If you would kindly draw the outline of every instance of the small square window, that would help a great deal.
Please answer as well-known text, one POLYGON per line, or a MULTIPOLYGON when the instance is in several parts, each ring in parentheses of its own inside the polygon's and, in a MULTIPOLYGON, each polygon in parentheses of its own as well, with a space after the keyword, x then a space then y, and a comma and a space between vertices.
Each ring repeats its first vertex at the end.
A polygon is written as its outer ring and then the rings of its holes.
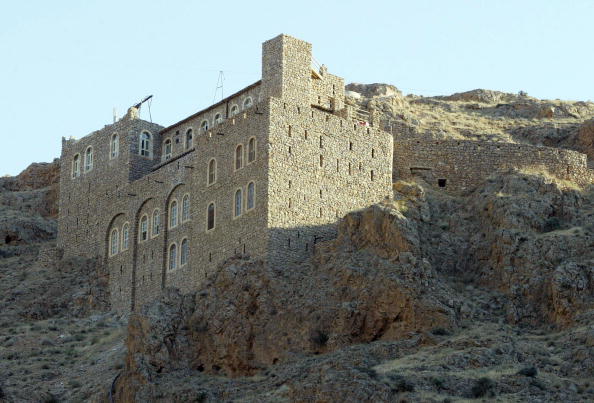
POLYGON ((446 187, 446 179, 438 179, 438 186, 443 188, 446 187))

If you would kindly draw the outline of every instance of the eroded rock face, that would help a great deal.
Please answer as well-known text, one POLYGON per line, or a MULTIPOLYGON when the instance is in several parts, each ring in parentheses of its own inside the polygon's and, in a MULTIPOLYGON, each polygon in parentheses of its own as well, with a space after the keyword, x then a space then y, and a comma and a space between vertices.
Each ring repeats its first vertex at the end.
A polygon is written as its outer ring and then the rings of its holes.
POLYGON ((594 160, 594 119, 590 119, 582 124, 579 129, 576 139, 576 145, 578 150, 588 155, 588 158, 590 162, 594 160))
POLYGON ((59 160, 57 159, 50 163, 33 163, 17 176, 0 178, 0 206, 4 206, 14 210, 19 211, 27 215, 41 215, 42 217, 57 218, 58 210, 59 180, 60 167, 59 160))
POLYGON ((468 260, 465 265, 467 272, 476 277, 478 283, 504 292, 508 297, 507 312, 508 320, 514 323, 538 324, 549 323, 565 326, 573 322, 580 313, 592 307, 594 292, 594 228, 592 224, 592 190, 581 190, 561 187, 545 175, 510 174, 496 178, 486 184, 475 196, 471 208, 479 218, 473 234, 469 239, 468 260))
POLYGON ((351 83, 345 86, 346 91, 353 91, 358 93, 366 97, 384 97, 397 96, 401 97, 402 93, 393 85, 378 83, 370 84, 351 83))
MULTIPOLYGON (((552 325, 563 329, 564 338, 592 344, 589 328, 580 324, 591 323, 594 298, 593 280, 594 196, 591 189, 577 189, 545 175, 511 172, 490 179, 473 193, 463 196, 451 196, 420 183, 395 182, 395 200, 350 213, 339 224, 338 239, 317 245, 312 261, 299 267, 267 268, 262 263, 238 258, 227 263, 200 291, 185 296, 172 289, 158 302, 147 306, 130 318, 129 327, 127 367, 117 384, 117 398, 140 401, 162 398, 182 400, 197 398, 213 402, 240 395, 247 401, 292 401, 300 399, 339 401, 370 396, 376 401, 394 401, 397 396, 415 399, 414 384, 423 390, 448 390, 449 395, 472 398, 478 381, 447 375, 440 382, 417 375, 432 366, 434 373, 448 373, 444 368, 462 370, 471 365, 486 368, 505 362, 519 372, 528 362, 552 372, 547 356, 528 336, 518 348, 509 329, 543 329, 552 325), (438 345, 432 354, 434 339, 454 333, 464 335, 464 340, 454 337, 442 346, 452 351, 429 365, 426 358, 441 354, 438 345), (408 341, 419 354, 419 363, 414 358, 391 361, 408 341), (483 323, 484 329, 464 330, 476 323, 483 323), (178 381, 180 375, 194 379, 189 384, 178 381)), ((527 376, 515 374, 501 378, 491 384, 493 394, 519 393, 525 396, 563 396, 544 387, 534 391, 527 376)), ((563 353, 562 376, 592 373, 587 369, 594 358, 590 349, 577 344, 563 353)))
POLYGON ((394 205, 384 204, 348 214, 339 227, 339 236, 335 241, 319 244, 311 263, 299 267, 283 268, 268 268, 259 262, 236 260, 223 267, 199 292, 184 296, 172 289, 157 303, 148 305, 130 318, 128 345, 129 352, 127 370, 120 389, 122 396, 130 393, 131 385, 149 385, 150 373, 161 373, 182 368, 234 376, 254 374, 271 365, 287 361, 293 354, 317 354, 331 352, 352 344, 406 338, 416 332, 438 327, 447 328, 455 326, 459 302, 452 298, 447 286, 440 282, 429 262, 414 255, 418 252, 418 238, 414 221, 407 219, 394 205))

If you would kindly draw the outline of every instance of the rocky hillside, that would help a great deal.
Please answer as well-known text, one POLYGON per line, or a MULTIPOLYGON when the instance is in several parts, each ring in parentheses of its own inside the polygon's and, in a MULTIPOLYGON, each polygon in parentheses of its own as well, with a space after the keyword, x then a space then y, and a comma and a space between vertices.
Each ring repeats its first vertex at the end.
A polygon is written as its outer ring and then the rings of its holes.
POLYGON ((395 183, 395 200, 349 214, 340 221, 338 239, 321 245, 310 262, 299 267, 266 268, 258 262, 239 259, 221 267, 217 276, 196 293, 184 296, 172 289, 159 301, 132 315, 128 325, 126 368, 116 385, 116 396, 124 401, 319 401, 454 401, 476 398, 495 398, 505 401, 587 401, 594 397, 594 189, 580 189, 542 173, 510 172, 490 180, 469 196, 455 197, 436 192, 425 184, 395 183))
MULTIPOLYGON (((300 266, 268 268, 258 261, 239 256, 226 262, 201 290, 185 295, 173 289, 127 318, 109 312, 108 277, 100 261, 89 259, 62 259, 55 245, 59 161, 48 164, 33 164, 17 177, 0 178, 0 402, 152 401, 331 402, 356 401, 391 402, 417 401, 430 402, 485 401, 594 402, 594 185, 584 188, 539 171, 511 171, 495 175, 465 195, 450 195, 423 182, 395 182, 393 199, 346 215, 340 221, 337 239, 316 245, 315 256, 300 266)), ((411 135, 535 143, 592 152, 594 133, 594 104, 537 100, 527 96, 480 90, 444 97, 404 97, 394 86, 379 85, 350 85, 349 103, 380 112, 382 120, 411 135)))
POLYGON ((84 401, 94 393, 100 393, 123 365, 123 322, 108 311, 107 277, 98 261, 83 259, 62 260, 55 248, 58 179, 59 169, 58 161, 48 164, 33 164, 18 176, 0 179, 0 402, 31 402, 84 401))
POLYGON ((481 89, 445 96, 425 97, 413 95, 404 96, 395 86, 384 84, 350 84, 346 86, 348 98, 346 102, 362 110, 376 111, 381 119, 381 126, 392 133, 401 133, 404 127, 404 134, 412 136, 424 136, 435 139, 448 138, 524 143, 572 149, 588 154, 590 162, 594 161, 594 102, 550 100, 540 100, 523 93, 513 94, 481 89))

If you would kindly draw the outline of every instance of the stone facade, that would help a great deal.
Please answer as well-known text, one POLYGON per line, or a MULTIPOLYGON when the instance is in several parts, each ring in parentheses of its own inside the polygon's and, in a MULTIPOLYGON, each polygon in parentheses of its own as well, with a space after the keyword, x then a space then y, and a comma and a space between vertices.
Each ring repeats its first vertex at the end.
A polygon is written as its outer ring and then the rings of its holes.
POLYGON ((339 77, 329 74, 325 68, 312 68, 311 44, 285 35, 281 35, 263 44, 262 79, 220 102, 167 128, 140 120, 133 109, 121 120, 78 140, 63 140, 58 244, 66 256, 79 255, 103 258, 109 270, 111 302, 115 310, 127 311, 157 297, 164 287, 175 286, 186 292, 194 289, 227 260, 242 255, 258 258, 281 269, 312 254, 317 242, 334 236, 338 219, 348 211, 370 205, 390 196, 392 177, 392 136, 351 119, 344 107, 344 81, 339 77), (93 169, 85 170, 85 156, 90 146, 93 154, 93 169), (214 228, 208 229, 208 210, 211 203, 214 207, 214 228), (73 175, 74 158, 78 155, 80 175, 73 175), (113 135, 117 135, 118 154, 113 153, 113 135), (212 160, 216 162, 216 176, 209 175, 212 160), (160 219, 157 232, 154 219, 158 214, 160 219), (141 139, 150 136, 150 147, 141 139), (188 255, 182 253, 182 245, 187 245, 188 255), (176 265, 172 266, 170 258, 175 255, 176 265))
POLYGON ((241 256, 257 258, 275 267, 288 268, 310 255, 318 242, 335 237, 338 220, 348 212, 379 202, 391 196, 393 180, 421 173, 432 183, 454 190, 465 190, 477 184, 492 172, 509 167, 545 165, 562 177, 593 182, 583 154, 542 147, 462 141, 435 141, 416 139, 399 131, 393 135, 379 129, 380 117, 365 111, 355 111, 345 103, 344 80, 327 72, 326 66, 312 67, 311 44, 285 35, 281 35, 263 43, 261 80, 215 104, 166 128, 140 119, 134 107, 123 119, 77 140, 63 138, 61 161, 58 246, 65 256, 100 257, 109 269, 111 304, 115 310, 128 311, 158 297, 165 287, 175 286, 185 292, 195 289, 225 261, 241 256), (89 150, 92 155, 92 166, 87 163, 89 150))

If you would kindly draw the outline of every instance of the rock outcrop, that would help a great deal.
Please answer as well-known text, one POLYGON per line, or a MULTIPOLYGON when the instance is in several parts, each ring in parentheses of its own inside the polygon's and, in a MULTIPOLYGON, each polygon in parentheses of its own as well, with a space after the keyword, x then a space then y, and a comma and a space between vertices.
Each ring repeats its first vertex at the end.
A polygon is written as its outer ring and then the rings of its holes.
POLYGON ((130 395, 131 385, 148 384, 152 374, 168 372, 182 368, 216 374, 251 375, 269 366, 287 361, 294 354, 325 354, 356 343, 407 338, 419 331, 455 326, 457 318, 456 306, 462 305, 452 298, 447 286, 438 280, 429 262, 418 258, 419 242, 414 221, 407 219, 395 205, 384 204, 348 214, 341 223, 337 240, 320 244, 311 263, 300 267, 270 269, 258 262, 236 260, 225 266, 197 293, 183 296, 171 289, 159 302, 147 306, 131 317, 129 327, 127 371, 119 383, 122 395, 130 395))
POLYGON ((594 118, 584 122, 579 128, 576 138, 576 149, 588 155, 588 159, 591 164, 594 160, 594 118))

